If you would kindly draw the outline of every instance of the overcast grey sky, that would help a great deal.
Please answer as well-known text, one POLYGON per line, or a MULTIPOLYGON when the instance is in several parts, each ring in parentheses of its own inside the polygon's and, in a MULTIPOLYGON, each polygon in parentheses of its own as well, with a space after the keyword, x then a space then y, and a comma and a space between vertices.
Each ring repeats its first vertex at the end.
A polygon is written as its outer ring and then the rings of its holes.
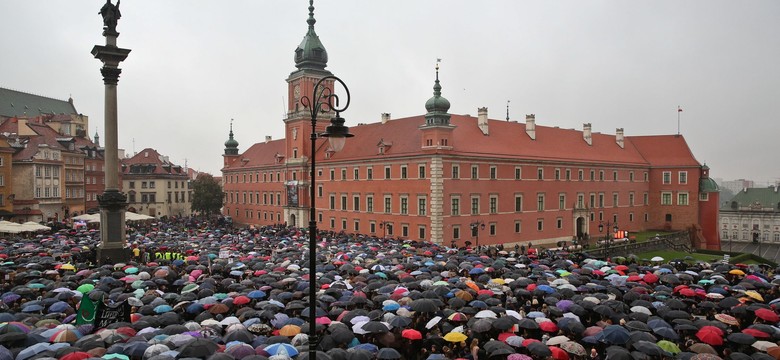
MULTIPOLYGON (((617 126, 625 128, 626 135, 674 134, 677 130, 677 105, 682 106, 681 129, 697 159, 710 165, 712 177, 752 179, 763 183, 780 178, 777 156, 780 106, 780 1, 524 1, 316 0, 316 30, 329 54, 329 69, 347 83, 353 95, 351 108, 343 115, 349 125, 379 121, 381 112, 390 112, 394 118, 424 114, 424 103, 432 94, 435 58, 441 58, 442 94, 452 102, 451 113, 475 115, 477 107, 488 106, 490 118, 503 120, 509 99, 511 119, 523 121, 526 113, 535 113, 538 125, 582 129, 582 123, 591 122, 595 131, 613 134, 617 126)), ((176 163, 218 175, 230 119, 235 118, 234 129, 242 151, 267 136, 282 138, 287 76, 294 69, 293 52, 305 33, 308 1, 125 0, 121 5, 118 46, 133 49, 125 63, 119 83, 120 146, 130 152, 152 146, 176 163)), ((102 44, 100 8, 104 1, 1 0, 0 86, 61 99, 73 96, 77 110, 90 117, 90 134, 103 133, 103 88, 99 62, 89 53, 94 44, 102 44)))

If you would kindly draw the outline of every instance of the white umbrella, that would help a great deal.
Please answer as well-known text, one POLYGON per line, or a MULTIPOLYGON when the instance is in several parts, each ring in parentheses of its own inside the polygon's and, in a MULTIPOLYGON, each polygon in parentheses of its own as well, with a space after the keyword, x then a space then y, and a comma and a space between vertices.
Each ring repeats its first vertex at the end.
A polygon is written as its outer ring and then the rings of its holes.
POLYGON ((432 328, 442 320, 442 317, 440 316, 436 316, 427 323, 425 327, 428 329, 430 329, 432 328))
POLYGON ((561 336, 556 336, 549 339, 545 344, 545 345, 552 346, 559 345, 570 340, 569 338, 563 335, 559 335, 561 336))
POLYGON ((657 256, 650 259, 653 262, 660 262, 664 261, 664 258, 660 257, 661 256, 657 256))
POLYGON ((22 224, 23 227, 30 229, 29 231, 34 231, 51 230, 51 228, 32 221, 29 221, 22 224))
POLYGON ((632 312, 643 313, 647 315, 652 315, 652 313, 648 308, 641 306, 633 306, 635 307, 631 307, 630 310, 632 312))
POLYGON ((490 310, 483 310, 481 311, 480 311, 473 317, 478 318, 497 318, 497 317, 496 313, 490 310))

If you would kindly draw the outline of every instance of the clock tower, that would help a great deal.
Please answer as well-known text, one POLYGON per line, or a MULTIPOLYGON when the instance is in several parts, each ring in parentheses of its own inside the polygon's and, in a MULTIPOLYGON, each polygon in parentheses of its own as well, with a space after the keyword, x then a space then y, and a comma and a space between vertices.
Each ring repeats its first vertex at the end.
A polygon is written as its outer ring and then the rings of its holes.
MULTIPOLYGON (((313 89, 317 82, 324 77, 332 75, 330 71, 326 70, 328 57, 327 52, 315 31, 315 24, 313 0, 309 0, 308 30, 303 39, 294 52, 295 65, 297 69, 290 74, 286 80, 288 84, 288 107, 287 114, 284 120, 285 124, 286 154, 285 158, 288 200, 285 210, 285 217, 289 225, 302 226, 308 217, 308 180, 309 160, 311 156, 311 110, 301 103, 302 98, 314 99, 313 89), (298 203, 289 203, 289 194, 294 191, 298 193, 298 203)), ((318 114, 316 133, 323 133, 332 116, 332 112, 318 114)), ((319 86, 333 89, 333 81, 325 81, 319 86)), ((327 142, 318 142, 319 146, 327 142)))

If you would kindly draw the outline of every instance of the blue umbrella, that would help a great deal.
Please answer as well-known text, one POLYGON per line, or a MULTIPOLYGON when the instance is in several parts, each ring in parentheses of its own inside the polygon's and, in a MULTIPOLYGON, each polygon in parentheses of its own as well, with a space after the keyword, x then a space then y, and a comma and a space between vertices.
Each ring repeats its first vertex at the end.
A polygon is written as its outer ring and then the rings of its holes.
POLYGON ((630 334, 628 330, 622 326, 616 325, 610 325, 606 327, 605 326, 604 330, 595 336, 597 340, 610 345, 625 345, 630 338, 630 334))
POLYGON ((670 340, 679 340, 679 336, 674 329, 667 327, 656 327, 658 328, 653 328, 652 331, 656 334, 670 340))
POLYGON ((49 349, 50 343, 44 342, 40 342, 42 343, 37 343, 24 349, 16 356, 16 360, 24 360, 32 357, 36 355, 49 349))
POLYGON ((476 268, 472 268, 469 272, 470 275, 475 275, 482 274, 485 272, 483 268, 479 268, 475 267, 476 268))
POLYGON ((0 360, 14 360, 14 358, 12 352, 8 349, 1 345, 0 346, 0 360))
POLYGON ((7 293, 3 294, 1 298, 4 303, 11 303, 15 301, 20 299, 22 297, 18 294, 8 292, 10 293, 7 293))
POLYGON ((53 313, 64 312, 71 308, 67 303, 60 301, 53 304, 49 307, 49 311, 53 313))
POLYGON ((246 295, 251 299, 260 299, 265 297, 266 295, 266 293, 260 290, 255 290, 250 292, 246 295))
POLYGON ((155 313, 160 314, 172 311, 173 309, 171 306, 167 305, 160 305, 154 308, 155 313))
POLYGON ((293 346, 289 344, 283 343, 275 343, 264 348, 264 350, 273 356, 276 355, 285 355, 289 357, 293 357, 299 354, 298 350, 293 346))
POLYGON ((371 352, 372 354, 376 354, 379 350, 377 346, 373 344, 367 343, 362 343, 353 347, 353 349, 364 350, 371 352))
POLYGON ((539 285, 536 289, 544 292, 548 294, 551 294, 555 292, 555 289, 554 289, 548 285, 539 285))
POLYGON ((29 305, 22 308, 22 312, 29 313, 41 311, 44 309, 43 306, 35 304, 31 305, 29 305))
POLYGON ((190 314, 196 314, 200 313, 204 311, 204 307, 203 304, 198 303, 194 303, 189 305, 186 307, 186 312, 190 314))

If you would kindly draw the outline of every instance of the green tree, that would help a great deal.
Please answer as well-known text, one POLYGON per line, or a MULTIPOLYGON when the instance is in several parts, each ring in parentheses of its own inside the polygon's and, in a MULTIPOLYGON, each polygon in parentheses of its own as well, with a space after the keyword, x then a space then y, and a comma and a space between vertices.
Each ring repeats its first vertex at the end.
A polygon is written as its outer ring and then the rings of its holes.
POLYGON ((193 193, 192 208, 193 212, 198 212, 205 215, 209 215, 219 213, 223 203, 223 193, 221 185, 216 181, 212 175, 201 172, 193 182, 193 193))

